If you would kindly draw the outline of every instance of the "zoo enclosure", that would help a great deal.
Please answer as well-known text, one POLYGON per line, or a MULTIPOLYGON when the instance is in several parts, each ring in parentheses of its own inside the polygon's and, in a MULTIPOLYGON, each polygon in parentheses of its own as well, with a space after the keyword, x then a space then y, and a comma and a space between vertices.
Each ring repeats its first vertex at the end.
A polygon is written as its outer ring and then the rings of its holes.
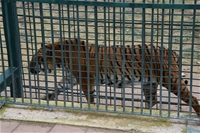
POLYGON ((59 95, 58 99, 52 101, 48 101, 41 100, 41 95, 46 94, 48 90, 53 90, 57 84, 58 80, 63 77, 63 72, 57 70, 50 74, 46 73, 41 73, 37 75, 31 75, 28 69, 31 58, 40 46, 40 43, 52 43, 60 40, 74 38, 79 38, 98 45, 104 45, 108 46, 115 45, 132 45, 142 43, 154 44, 171 49, 177 52, 181 58, 179 75, 189 81, 188 87, 199 100, 200 96, 199 94, 200 80, 200 47, 199 43, 200 29, 200 4, 195 0, 181 0, 177 1, 173 0, 116 0, 92 1, 40 0, 12 0, 8 1, 2 1, 0 7, 0 15, 1 19, 0 24, 1 28, 0 32, 1 60, 1 75, 0 79, 1 103, 10 103, 26 105, 67 108, 102 111, 153 116, 190 119, 195 119, 193 115, 192 109, 178 99, 175 95, 171 94, 160 86, 158 88, 158 104, 149 110, 143 109, 143 96, 141 92, 141 87, 130 87, 126 89, 113 88, 104 86, 95 93, 99 96, 96 106, 84 104, 85 100, 79 87, 75 87, 71 90, 65 90, 59 95), (184 112, 184 114, 179 113, 184 112))

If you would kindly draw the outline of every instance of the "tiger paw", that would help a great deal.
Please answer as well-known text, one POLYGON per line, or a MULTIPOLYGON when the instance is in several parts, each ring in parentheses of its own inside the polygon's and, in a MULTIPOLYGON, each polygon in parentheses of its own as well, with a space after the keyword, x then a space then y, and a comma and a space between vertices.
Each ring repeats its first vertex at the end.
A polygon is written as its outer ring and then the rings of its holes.
POLYGON ((46 95, 45 94, 41 96, 42 101, 43 100, 46 100, 46 95))
MULTIPOLYGON (((48 95, 48 99, 50 100, 54 100, 55 96, 55 94, 51 93, 49 94, 48 95)), ((42 101, 43 100, 47 100, 47 96, 45 94, 41 96, 42 101)))
POLYGON ((59 83, 57 87, 59 89, 71 89, 73 87, 70 83, 62 84, 64 83, 59 83))
POLYGON ((154 106, 157 102, 152 102, 152 106, 151 107, 149 102, 145 102, 145 109, 149 109, 154 106))

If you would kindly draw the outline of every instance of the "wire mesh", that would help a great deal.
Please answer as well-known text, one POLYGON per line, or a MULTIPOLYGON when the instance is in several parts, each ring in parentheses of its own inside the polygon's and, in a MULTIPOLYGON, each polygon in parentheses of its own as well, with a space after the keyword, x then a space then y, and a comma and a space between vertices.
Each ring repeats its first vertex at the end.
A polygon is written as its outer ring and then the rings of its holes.
MULTIPOLYGON (((32 75, 29 70, 32 57, 41 46, 41 43, 46 44, 53 43, 64 39, 77 38, 86 41, 86 44, 93 43, 96 51, 101 44, 104 49, 111 46, 123 45, 121 51, 114 51, 115 54, 121 54, 125 60, 126 56, 124 47, 128 45, 132 46, 138 44, 148 44, 169 48, 169 52, 176 51, 179 55, 179 69, 177 70, 178 76, 188 81, 188 88, 199 100, 200 74, 200 46, 198 43, 200 40, 200 10, 188 7, 187 10, 181 7, 177 9, 176 4, 184 5, 188 4, 195 5, 199 5, 198 1, 186 0, 181 0, 177 1, 171 0, 113 0, 100 0, 98 1, 87 1, 86 5, 81 5, 81 1, 75 1, 76 4, 71 1, 67 4, 55 4, 43 3, 35 1, 17 1, 16 3, 19 26, 22 64, 23 92, 23 99, 29 99, 28 104, 51 107, 52 106, 60 107, 102 111, 145 115, 177 118, 182 117, 191 118, 195 116, 195 112, 190 107, 180 100, 180 93, 176 96, 170 92, 171 86, 167 89, 160 84, 157 88, 157 104, 148 110, 144 109, 145 105, 145 97, 142 91, 142 86, 134 82, 128 87, 122 84, 122 88, 118 88, 116 84, 111 87, 107 84, 99 86, 98 82, 95 83, 95 107, 89 104, 85 107, 86 100, 81 88, 78 84, 69 89, 62 89, 59 95, 54 100, 50 100, 50 97, 43 97, 50 91, 54 91, 57 86, 59 81, 66 78, 64 68, 64 61, 66 57, 62 54, 61 69, 56 68, 55 57, 53 63, 54 69, 52 73, 42 72, 36 75, 32 75), (138 3, 142 4, 134 8, 124 5, 126 3, 138 3), (144 8, 146 3, 146 7, 150 4, 161 5, 154 8, 144 8), (111 7, 107 6, 114 3, 123 5, 121 6, 111 7), (33 99, 37 99, 38 103, 33 103, 33 99), (105 7, 99 2, 106 2, 105 7), (171 4, 171 8, 167 8, 167 4, 171 4), (46 104, 40 99, 46 99, 46 104), (57 101, 64 101, 62 105, 57 101), (186 113, 186 115, 180 114, 180 112, 186 113), (71 103, 70 105, 65 102, 71 103), (115 106, 112 108, 109 106, 115 106)), ((7 67, 7 60, 6 46, 2 43, 5 43, 3 27, 3 21, 0 21, 2 42, 1 49, 1 59, 2 65, 1 74, 7 67)), ((99 66, 97 61, 95 63, 96 73, 95 80, 99 81, 99 66)), ((5 91, 1 92, 1 96, 10 97, 9 90, 9 86, 5 91)), ((145 58, 142 59, 142 75, 145 75, 145 58)), ((121 59, 122 69, 126 70, 126 61, 121 59)), ((169 53, 169 73, 171 73, 170 65, 173 65, 169 53)), ((135 60, 130 63, 134 72, 135 69, 135 60)), ((121 72, 122 81, 126 80, 123 75, 125 75, 125 71, 121 72)), ((117 69, 117 62, 113 57, 114 63, 114 69, 117 69)), ((73 75, 67 75, 69 80, 73 81, 73 75)), ((85 57, 87 61, 86 65, 89 66, 89 57, 85 57)), ((74 60, 70 54, 70 64, 74 60)), ((179 77, 179 92, 181 86, 181 81, 179 77)), ((141 55, 144 57, 146 53, 142 50, 141 55)), ((153 70, 153 63, 151 62, 150 69, 153 70)), ((60 81, 63 85, 69 81, 60 81)), ((161 82, 164 75, 159 75, 161 82)), ((89 99, 91 98, 90 93, 88 90, 89 99)), ((134 79, 134 73, 132 73, 132 79, 134 79)), ((106 81, 110 79, 105 76, 106 81)), ((145 45, 141 47, 145 50, 145 45)), ((87 54, 90 49, 86 49, 87 54)), ((160 55, 165 55, 161 51, 160 55)), ((105 70, 105 75, 109 74, 105 70)), ((169 79, 171 75, 166 75, 169 79)), ((78 75, 79 79, 81 79, 81 75, 78 75)), ((116 82, 116 77, 112 82, 116 82)), ((167 84, 172 84, 170 80, 167 84)), ((86 84, 91 84, 89 80, 86 84)), ((105 55, 109 53, 104 51, 105 55)), ((107 61, 106 56, 103 59, 107 61)), ((78 69, 81 69, 80 63, 78 69)), ((91 71, 89 70, 87 66, 87 72, 91 71)), ((94 57, 98 60, 98 56, 94 57)), ((90 78, 88 74, 86 78, 90 78)), ((149 86, 153 87, 153 83, 149 86)), ((154 103, 150 102, 150 106, 154 103)), ((161 68, 160 72, 164 71, 161 68)), ((150 75, 154 74, 151 71, 150 75)), ((150 95, 151 99, 154 96, 150 95)), ((163 63, 161 58, 160 62, 163 63)), ((24 104, 24 102, 18 102, 24 104)))

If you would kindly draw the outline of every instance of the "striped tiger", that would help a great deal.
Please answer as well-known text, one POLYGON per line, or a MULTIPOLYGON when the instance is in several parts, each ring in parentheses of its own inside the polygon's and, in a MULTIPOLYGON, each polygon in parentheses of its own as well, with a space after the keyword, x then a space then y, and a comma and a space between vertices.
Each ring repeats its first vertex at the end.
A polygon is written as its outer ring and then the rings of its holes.
MULTIPOLYGON (((158 84, 160 84, 167 89, 171 88, 170 90, 173 94, 178 95, 179 81, 179 76, 178 71, 179 67, 178 58, 178 54, 171 50, 148 44, 142 46, 141 44, 132 46, 127 45, 125 46, 95 46, 94 44, 88 43, 84 41, 76 39, 69 40, 64 40, 61 42, 56 42, 52 45, 53 44, 46 44, 48 45, 41 44, 41 48, 37 52, 34 56, 33 54, 30 64, 30 72, 33 74, 38 74, 42 70, 43 72, 46 68, 50 72, 54 69, 53 62, 53 55, 55 55, 55 63, 59 69, 62 65, 62 59, 64 59, 65 72, 67 76, 72 75, 74 80, 73 83, 81 85, 84 95, 85 93, 86 100, 90 103, 94 103, 94 91, 95 93, 94 84, 98 82, 100 86, 102 84, 106 84, 111 86, 120 87, 127 84, 132 84, 133 82, 137 82, 142 83, 142 90, 144 94, 145 98, 145 107, 150 108, 154 106, 157 102, 157 90, 158 84), (96 75, 100 81, 95 81, 96 75), (153 88, 150 92, 150 85, 153 88), (88 92, 91 95, 89 100, 88 92), (47 64, 44 64, 44 60, 46 60, 47 64), (61 58, 63 54, 65 58, 61 58), (98 54, 95 52, 98 51, 98 54), (152 103, 150 107, 151 101, 152 103)), ((187 81, 181 79, 180 83, 181 91, 180 98, 189 105, 191 99, 192 101, 192 108, 194 109, 198 116, 200 116, 200 107, 197 98, 193 95, 190 99, 190 94, 189 90, 187 86, 187 81)), ((51 93, 48 95, 50 99, 54 99, 55 96, 58 95, 61 88, 67 88, 66 85, 71 88, 70 84, 69 79, 61 79, 55 91, 58 91, 58 93, 51 93), (67 82, 64 87, 62 80, 68 81, 67 82)))

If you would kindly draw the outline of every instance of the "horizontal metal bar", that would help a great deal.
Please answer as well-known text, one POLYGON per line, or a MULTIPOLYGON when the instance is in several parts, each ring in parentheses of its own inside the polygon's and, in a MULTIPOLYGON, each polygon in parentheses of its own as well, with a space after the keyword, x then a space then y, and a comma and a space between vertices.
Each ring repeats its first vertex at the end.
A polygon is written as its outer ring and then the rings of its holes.
MULTIPOLYGON (((98 95, 98 98, 103 99, 107 99, 105 98, 113 100, 115 98, 112 96, 110 96, 98 95)), ((142 102, 142 100, 140 99, 124 98, 126 102, 127 101, 132 101, 132 100, 136 102, 142 102)), ((77 96, 81 94, 81 93, 75 92, 67 92, 69 93, 68 96, 77 96)), ((177 104, 176 102, 172 102, 168 103, 170 102, 161 101, 162 104, 166 104, 177 105, 177 104)), ((115 96, 116 100, 123 100, 123 98, 121 97, 116 97, 115 96)), ((30 88, 30 86, 25 85, 22 87, 26 88, 30 88)), ((186 106, 188 105, 184 103, 180 103, 180 105, 186 106)), ((46 88, 42 88, 41 86, 40 90, 46 90, 46 88)), ((159 101, 153 101, 158 104, 161 102, 159 101)), ((143 98, 143 102, 149 102, 148 100, 144 100, 143 98)), ((52 91, 55 89, 50 89, 50 88, 48 89, 52 91)), ((92 95, 95 97, 97 97, 97 95, 92 95)), ((31 88, 34 88, 34 86, 31 86, 31 88)), ((83 94, 81 95, 85 96, 85 94, 83 94)), ((61 92, 62 92, 64 93, 62 89, 61 92)), ((173 98, 177 98, 175 97, 170 97, 173 98)), ((42 93, 45 94, 45 93, 46 92, 42 93)), ((138 95, 140 95, 139 93, 138 95)), ((62 101, 61 99, 60 101, 62 101)), ((100 102, 99 104, 101 104, 100 102)))
MULTIPOLYGON (((157 9, 155 8, 166 9, 200 9, 200 4, 159 4, 139 3, 130 3, 114 2, 103 2, 87 1, 77 1, 61 0, 29 0, 29 2, 47 3, 54 4, 64 4, 73 5, 90 6, 95 6, 112 7, 119 7, 136 8, 152 8, 157 9)), ((27 0, 17 0, 15 1, 27 2, 27 0)))
MULTIPOLYGON (((78 19, 74 18, 62 17, 64 18, 55 17, 45 16, 43 17, 42 17, 44 19, 48 19, 61 20, 59 19, 63 20, 67 20, 76 21, 85 22, 85 19, 81 18, 78 19)), ((130 25, 135 24, 142 24, 142 22, 138 21, 133 22, 132 20, 126 20, 126 22, 119 20, 113 21, 115 20, 108 20, 108 18, 106 23, 117 23, 121 24, 119 23, 132 24, 130 25)), ((161 22, 163 21, 153 22, 153 23, 150 21, 145 21, 145 23, 143 24, 148 25, 161 25, 161 22)), ((173 21, 176 22, 172 25, 177 26, 181 26, 181 21, 173 21)), ((186 22, 182 25, 184 26, 193 26, 193 23, 186 22)), ((38 16, 26 15, 26 17, 40 18, 42 16, 38 16)), ((88 22, 95 22, 95 19, 87 19, 88 22)), ((98 19, 98 22, 103 23, 104 23, 104 19, 98 19)), ((200 27, 200 24, 196 24, 195 27, 200 27)), ((44 25, 45 24, 50 24, 50 22, 46 22, 46 23, 44 21, 44 25)), ((192 30, 192 27, 189 29, 183 29, 186 30, 192 30)), ((17 16, 23 17, 24 15, 19 15, 17 16)), ((21 20, 23 21, 17 21, 22 23, 25 21, 21 20)), ((40 24, 40 22, 36 22, 36 24, 40 24)), ((170 24, 163 24, 168 26, 170 24)), ((31 22, 26 22, 29 23, 33 23, 31 22)), ((92 26, 94 25, 90 25, 88 26, 92 26)), ((127 25, 126 28, 128 28, 127 25)), ((80 25, 83 26, 85 25, 80 25)), ((100 27, 102 26, 97 26, 100 27)), ((57 25, 59 25, 58 23, 57 25)), ((67 25, 66 23, 65 25, 67 25)), ((178 27, 177 29, 179 29, 178 27)))
POLYGON ((0 92, 2 92, 6 87, 12 83, 12 74, 13 74, 14 74, 14 79, 15 77, 14 81, 19 75, 18 72, 18 68, 13 68, 13 72, 14 73, 12 73, 11 67, 10 69, 9 67, 6 71, 5 69, 5 73, 4 71, 0 76, 0 92), (4 81, 6 84, 6 86, 4 86, 4 81), (4 77, 4 73, 5 75, 5 80, 4 77))

